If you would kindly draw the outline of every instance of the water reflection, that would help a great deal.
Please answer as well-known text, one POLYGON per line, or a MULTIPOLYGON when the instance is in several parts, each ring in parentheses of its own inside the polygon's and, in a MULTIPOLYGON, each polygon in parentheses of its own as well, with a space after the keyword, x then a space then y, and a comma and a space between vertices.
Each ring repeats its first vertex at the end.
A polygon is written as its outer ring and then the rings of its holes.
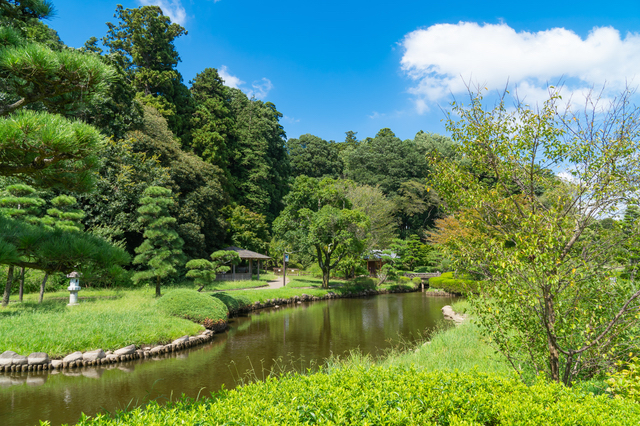
POLYGON ((439 308, 453 301, 449 298, 430 298, 419 292, 354 299, 341 299, 295 305, 287 308, 258 311, 247 316, 232 319, 229 330, 206 345, 177 353, 164 354, 156 358, 75 370, 14 373, 0 376, 0 425, 36 425, 39 419, 51 420, 52 425, 77 422, 81 412, 92 414, 105 410, 123 409, 151 400, 161 401, 184 394, 193 397, 225 387, 232 389, 249 370, 259 377, 274 366, 275 359, 295 360, 296 369, 303 370, 333 354, 339 355, 358 347, 363 353, 380 354, 399 333, 406 337, 433 326, 442 318, 439 308))

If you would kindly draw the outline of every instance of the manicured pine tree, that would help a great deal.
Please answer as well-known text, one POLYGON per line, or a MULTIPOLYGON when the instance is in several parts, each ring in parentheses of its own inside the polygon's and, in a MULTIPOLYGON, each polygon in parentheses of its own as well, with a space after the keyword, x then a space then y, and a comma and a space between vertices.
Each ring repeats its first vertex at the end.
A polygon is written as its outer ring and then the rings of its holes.
POLYGON ((132 278, 135 283, 142 281, 156 281, 156 298, 161 296, 160 286, 163 279, 177 272, 175 267, 183 263, 184 256, 182 249, 184 243, 174 228, 177 219, 170 216, 168 208, 174 204, 171 194, 171 190, 163 187, 151 186, 146 189, 140 201, 141 206, 138 210, 139 220, 145 229, 143 235, 145 239, 141 245, 134 250, 137 254, 132 263, 146 266, 145 270, 135 273, 132 278))
MULTIPOLYGON (((46 202, 35 194, 36 190, 26 184, 9 185, 5 189, 6 193, 0 199, 0 214, 29 223, 34 224, 40 223, 41 219, 41 208, 46 202)), ((25 271, 25 267, 22 267, 20 274, 19 301, 23 302, 25 271)), ((13 281, 14 266, 10 264, 8 272, 11 281, 13 281)))
POLYGON ((207 284, 215 280, 216 274, 228 272, 231 268, 227 264, 239 264, 240 258, 237 252, 229 250, 220 250, 211 254, 212 262, 205 259, 194 259, 187 262, 186 267, 189 271, 187 272, 186 277, 194 279, 195 284, 200 286, 197 291, 202 291, 207 284))
POLYGON ((54 227, 69 231, 81 231, 85 228, 81 222, 85 216, 85 213, 81 210, 73 207, 77 205, 77 201, 75 197, 66 195, 61 195, 51 200, 51 203, 54 207, 47 210, 48 217, 47 220, 47 224, 54 227))

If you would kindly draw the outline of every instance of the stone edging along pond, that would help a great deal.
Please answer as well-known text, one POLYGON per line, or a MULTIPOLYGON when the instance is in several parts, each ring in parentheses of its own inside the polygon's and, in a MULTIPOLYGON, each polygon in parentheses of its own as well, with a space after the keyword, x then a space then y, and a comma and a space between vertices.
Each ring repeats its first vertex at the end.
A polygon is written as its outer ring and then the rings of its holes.
MULTIPOLYGON (((161 355, 186 349, 211 341, 216 333, 212 330, 205 330, 194 336, 184 336, 166 345, 159 344, 155 346, 145 345, 138 347, 132 344, 116 350, 106 352, 101 349, 89 351, 83 353, 79 351, 69 354, 61 360, 50 359, 47 353, 41 352, 36 352, 24 357, 12 351, 6 351, 0 355, 0 373, 7 372, 43 371, 61 369, 70 369, 83 367, 104 365, 141 359, 146 359, 161 355)), ((360 292, 340 294, 330 292, 321 297, 304 294, 287 298, 268 299, 263 303, 257 302, 241 310, 241 313, 265 308, 278 308, 282 305, 300 304, 306 302, 334 299, 359 297, 391 293, 403 293, 419 291, 419 288, 400 288, 391 290, 365 290, 360 292)), ((453 296, 452 294, 441 292, 426 292, 430 296, 453 296)))

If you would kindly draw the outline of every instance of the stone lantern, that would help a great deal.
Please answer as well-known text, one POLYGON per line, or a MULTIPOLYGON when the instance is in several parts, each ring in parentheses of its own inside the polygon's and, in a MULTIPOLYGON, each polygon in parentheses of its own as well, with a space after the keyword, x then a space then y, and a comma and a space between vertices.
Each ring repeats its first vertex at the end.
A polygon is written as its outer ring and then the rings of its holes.
POLYGON ((68 306, 78 305, 78 291, 82 290, 79 284, 79 279, 81 274, 75 271, 74 271, 66 276, 70 279, 70 284, 67 291, 70 291, 70 297, 68 306))

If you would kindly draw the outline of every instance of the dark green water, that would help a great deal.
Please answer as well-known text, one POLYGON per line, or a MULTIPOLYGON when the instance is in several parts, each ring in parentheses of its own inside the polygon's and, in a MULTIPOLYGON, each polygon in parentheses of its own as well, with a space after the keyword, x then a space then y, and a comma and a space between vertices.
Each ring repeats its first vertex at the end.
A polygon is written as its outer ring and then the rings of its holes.
POLYGON ((24 373, 0 374, 0 426, 37 425, 39 420, 48 420, 54 425, 75 423, 83 412, 89 415, 105 410, 111 411, 141 404, 152 399, 165 400, 185 394, 194 397, 224 388, 234 388, 251 368, 261 378, 263 368, 270 369, 278 358, 290 368, 292 360, 298 370, 306 368, 332 355, 342 355, 347 351, 358 348, 364 353, 379 354, 401 335, 409 340, 419 332, 434 327, 442 318, 441 307, 454 302, 452 298, 432 297, 417 293, 383 295, 364 298, 330 300, 303 304, 283 309, 257 311, 248 316, 232 319, 228 332, 217 335, 212 343, 160 359, 131 362, 114 366, 85 369, 71 373, 24 373))

